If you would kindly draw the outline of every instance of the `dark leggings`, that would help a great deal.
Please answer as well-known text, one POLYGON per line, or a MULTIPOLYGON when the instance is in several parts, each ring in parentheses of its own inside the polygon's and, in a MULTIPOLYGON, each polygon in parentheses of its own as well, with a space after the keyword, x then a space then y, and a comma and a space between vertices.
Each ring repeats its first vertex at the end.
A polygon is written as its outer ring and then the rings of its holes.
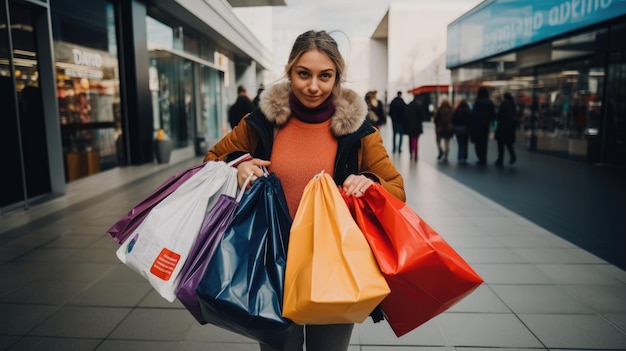
POLYGON ((475 152, 479 162, 483 164, 487 162, 487 149, 488 141, 485 137, 485 139, 476 140, 474 144, 475 152))
MULTIPOLYGON (((282 351, 301 351, 306 338, 306 351, 347 351, 354 324, 332 324, 330 325, 314 325, 298 326, 291 336, 287 344, 282 351)), ((260 344, 261 351, 278 351, 276 349, 264 344, 260 344)))
POLYGON ((503 142, 499 140, 498 141, 497 143, 498 147, 498 155, 497 162, 502 162, 504 159, 504 148, 508 149, 509 157, 511 162, 515 162, 516 158, 515 149, 514 151, 513 143, 511 142, 503 142))

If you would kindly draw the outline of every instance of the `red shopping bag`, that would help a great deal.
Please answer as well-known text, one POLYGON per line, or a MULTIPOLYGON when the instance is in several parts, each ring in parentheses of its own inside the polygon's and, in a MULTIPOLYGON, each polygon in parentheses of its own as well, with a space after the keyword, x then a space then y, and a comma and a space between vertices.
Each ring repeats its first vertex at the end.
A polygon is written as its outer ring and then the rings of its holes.
POLYGON ((342 191, 344 197, 356 222, 363 232, 372 250, 381 270, 389 285, 391 292, 381 304, 382 311, 394 332, 399 337, 411 331, 446 310, 476 289, 484 281, 444 239, 423 220, 407 205, 393 196, 378 184, 372 184, 362 197, 351 196, 342 191))

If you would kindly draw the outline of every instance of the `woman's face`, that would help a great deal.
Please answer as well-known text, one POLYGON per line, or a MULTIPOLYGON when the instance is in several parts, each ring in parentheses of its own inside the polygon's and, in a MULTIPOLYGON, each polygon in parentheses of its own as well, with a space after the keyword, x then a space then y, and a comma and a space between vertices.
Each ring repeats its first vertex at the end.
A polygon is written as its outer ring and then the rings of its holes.
POLYGON ((316 49, 305 52, 293 66, 290 77, 294 94, 303 105, 310 108, 314 108, 318 106, 328 98, 332 92, 336 81, 336 67, 334 63, 328 56, 316 49))

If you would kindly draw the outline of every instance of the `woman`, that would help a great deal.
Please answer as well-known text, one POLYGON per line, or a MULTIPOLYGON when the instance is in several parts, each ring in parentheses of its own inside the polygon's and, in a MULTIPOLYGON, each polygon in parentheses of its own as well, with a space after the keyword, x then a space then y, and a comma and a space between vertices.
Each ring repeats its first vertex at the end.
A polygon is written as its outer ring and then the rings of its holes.
POLYGON ((516 161, 516 156, 513 144, 515 141, 515 130, 516 108, 515 102, 513 96, 509 93, 505 93, 503 101, 501 104, 496 118, 497 126, 495 133, 495 139, 497 140, 498 150, 498 156, 495 165, 498 166, 503 166, 504 152, 505 145, 509 154, 509 163, 513 165, 516 161))
MULTIPOLYGON (((254 158, 237 166, 240 187, 251 173, 253 180, 264 174, 260 166, 265 166, 280 179, 288 205, 291 216, 294 217, 306 184, 322 170, 333 175, 334 180, 349 194, 360 196, 375 182, 379 183, 394 196, 403 201, 405 196, 402 177, 389 158, 379 133, 367 119, 367 105, 354 91, 342 88, 341 84, 344 77, 345 64, 334 39, 325 31, 309 31, 300 35, 294 43, 285 71, 288 82, 279 83, 269 87, 262 93, 259 108, 254 111, 207 153, 205 160, 216 159, 228 160, 249 152, 254 158)), ((302 350, 306 334, 306 350, 311 351, 343 351, 347 350, 354 324, 338 324, 334 325, 309 325, 300 327, 292 336, 284 350, 302 350)), ((261 350, 274 350, 267 345, 261 344, 261 350)))
POLYGON ((439 152, 438 159, 444 163, 448 161, 449 147, 449 142, 453 135, 452 115, 453 111, 451 104, 448 100, 444 99, 440 104, 435 113, 434 119, 436 134, 436 141, 439 152), (443 148, 441 144, 443 140, 443 148))
POLYGON ((377 98, 377 90, 372 90, 366 94, 365 99, 369 111, 370 121, 374 127, 378 129, 386 123, 386 117, 384 111, 382 102, 377 98))
POLYGON ((452 122, 458 146, 457 159, 459 163, 467 163, 469 136, 469 129, 471 110, 467 101, 464 99, 459 102, 453 113, 452 122))

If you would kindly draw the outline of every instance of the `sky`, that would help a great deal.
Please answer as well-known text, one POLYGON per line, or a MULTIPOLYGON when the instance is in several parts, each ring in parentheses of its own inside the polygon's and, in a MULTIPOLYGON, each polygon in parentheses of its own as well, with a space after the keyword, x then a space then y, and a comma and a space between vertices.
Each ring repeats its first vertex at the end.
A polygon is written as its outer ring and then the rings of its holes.
POLYGON ((371 36, 389 8, 390 0, 286 0, 287 6, 273 7, 274 30, 302 33, 308 29, 344 32, 350 39, 362 39, 371 36))

